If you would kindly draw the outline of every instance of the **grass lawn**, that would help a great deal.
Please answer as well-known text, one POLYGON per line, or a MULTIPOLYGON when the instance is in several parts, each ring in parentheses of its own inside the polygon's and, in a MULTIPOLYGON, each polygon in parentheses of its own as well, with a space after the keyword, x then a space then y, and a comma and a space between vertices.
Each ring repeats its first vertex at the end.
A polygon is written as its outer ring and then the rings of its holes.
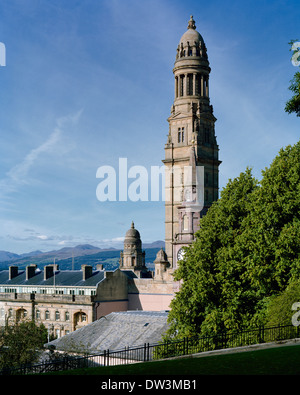
POLYGON ((197 358, 190 357, 168 360, 107 367, 92 368, 56 373, 62 375, 94 375, 102 376, 114 375, 133 376, 142 375, 146 376, 153 375, 232 375, 300 375, 300 345, 293 345, 285 346, 283 345, 278 347, 264 349, 230 354, 215 355, 197 358))

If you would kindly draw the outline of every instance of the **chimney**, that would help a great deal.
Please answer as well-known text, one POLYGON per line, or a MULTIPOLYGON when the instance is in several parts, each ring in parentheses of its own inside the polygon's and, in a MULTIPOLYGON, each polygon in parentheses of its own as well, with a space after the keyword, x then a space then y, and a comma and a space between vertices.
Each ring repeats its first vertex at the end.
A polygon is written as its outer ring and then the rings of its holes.
POLYGON ((97 264, 97 270, 102 271, 103 271, 103 264, 97 264))
POLYGON ((44 268, 44 280, 46 280, 53 276, 54 275, 54 271, 55 271, 59 270, 59 266, 56 264, 52 264, 50 265, 46 265, 44 268))
POLYGON ((53 276, 53 265, 48 265, 44 267, 44 280, 46 280, 51 277, 53 276))
POLYGON ((92 266, 87 265, 83 265, 82 264, 81 269, 83 273, 83 279, 84 281, 88 279, 88 278, 92 276, 92 266))
POLYGON ((11 280, 17 276, 18 274, 18 266, 10 266, 9 269, 9 280, 11 280))
POLYGON ((35 275, 35 271, 37 266, 34 264, 32 264, 26 267, 26 280, 28 280, 34 276, 35 275))

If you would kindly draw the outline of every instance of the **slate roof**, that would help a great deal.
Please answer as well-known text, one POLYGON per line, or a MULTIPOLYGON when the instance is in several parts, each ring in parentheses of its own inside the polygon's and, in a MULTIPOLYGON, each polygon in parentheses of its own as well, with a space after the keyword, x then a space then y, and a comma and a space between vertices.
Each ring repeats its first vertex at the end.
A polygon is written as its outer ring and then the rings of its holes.
POLYGON ((57 350, 68 351, 74 350, 74 344, 77 350, 87 351, 92 353, 101 352, 108 349, 112 351, 122 350, 126 347, 142 346, 146 343, 152 344, 157 343, 162 340, 162 336, 168 328, 167 318, 169 313, 165 311, 160 312, 144 311, 129 311, 125 312, 113 312, 69 334, 46 344, 46 346, 54 345, 57 350))
MULTIPOLYGON (((104 271, 94 271, 91 276, 85 280, 83 280, 83 272, 80 270, 58 270, 55 274, 55 286, 95 286, 104 279, 104 271)), ((51 277, 44 281, 44 272, 38 269, 37 269, 32 277, 26 280, 26 271, 19 271, 18 275, 11 280, 9 280, 9 270, 4 270, 0 271, 0 285, 15 286, 19 285, 28 286, 54 286, 54 276, 51 277)))

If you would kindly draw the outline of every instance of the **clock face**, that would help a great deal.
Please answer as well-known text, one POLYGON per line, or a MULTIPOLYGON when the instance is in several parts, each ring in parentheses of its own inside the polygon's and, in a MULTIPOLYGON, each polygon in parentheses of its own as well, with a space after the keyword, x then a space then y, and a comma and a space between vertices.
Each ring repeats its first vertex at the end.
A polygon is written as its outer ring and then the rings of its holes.
POLYGON ((182 260, 184 256, 185 252, 183 249, 184 248, 180 248, 177 254, 177 260, 182 260))

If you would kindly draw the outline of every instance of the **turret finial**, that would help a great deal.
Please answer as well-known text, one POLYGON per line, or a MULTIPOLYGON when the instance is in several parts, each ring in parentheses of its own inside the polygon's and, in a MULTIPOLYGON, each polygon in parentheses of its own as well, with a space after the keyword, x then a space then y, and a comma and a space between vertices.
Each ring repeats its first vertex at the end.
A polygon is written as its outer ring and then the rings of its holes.
POLYGON ((196 27, 195 22, 193 18, 193 14, 192 16, 191 14, 190 19, 188 23, 188 27, 186 28, 190 29, 194 29, 195 31, 196 27))

